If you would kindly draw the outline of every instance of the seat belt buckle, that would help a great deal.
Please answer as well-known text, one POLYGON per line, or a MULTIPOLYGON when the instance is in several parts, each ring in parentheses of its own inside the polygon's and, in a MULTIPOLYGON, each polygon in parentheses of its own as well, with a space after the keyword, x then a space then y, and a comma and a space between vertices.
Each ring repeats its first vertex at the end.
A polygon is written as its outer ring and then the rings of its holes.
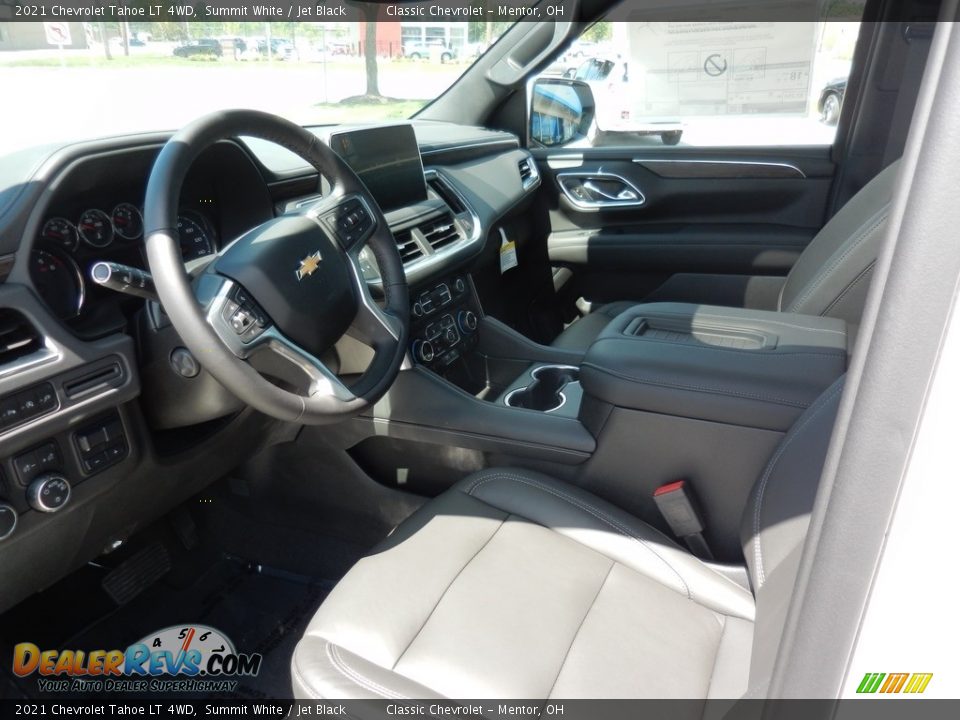
POLYGON ((684 541, 692 553, 701 559, 712 560, 713 556, 703 536, 704 523, 691 486, 684 480, 678 480, 658 487, 653 494, 653 500, 674 536, 684 541))

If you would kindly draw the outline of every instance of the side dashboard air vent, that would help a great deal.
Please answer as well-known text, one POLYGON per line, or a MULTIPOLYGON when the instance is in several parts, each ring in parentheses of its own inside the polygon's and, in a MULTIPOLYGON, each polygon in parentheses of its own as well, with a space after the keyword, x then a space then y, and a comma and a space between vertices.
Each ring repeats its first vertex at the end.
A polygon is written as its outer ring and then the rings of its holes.
POLYGON ((411 262, 415 260, 423 255, 423 251, 413 235, 412 229, 407 229, 394 232, 394 236, 401 259, 404 264, 411 262))
POLYGON ((4 365, 31 354, 39 350, 42 346, 42 339, 33 326, 21 312, 8 308, 0 308, 0 365, 4 365))
POLYGON ((465 212, 467 209, 457 193, 452 190, 439 176, 434 176, 428 180, 428 184, 433 191, 443 200, 453 213, 458 215, 465 212))
POLYGON ((423 234, 426 241, 435 252, 460 240, 461 235, 452 215, 447 212, 442 215, 419 226, 419 230, 423 234))
POLYGON ((530 158, 525 158, 517 162, 523 189, 528 189, 537 183, 539 179, 539 174, 534 161, 530 158))

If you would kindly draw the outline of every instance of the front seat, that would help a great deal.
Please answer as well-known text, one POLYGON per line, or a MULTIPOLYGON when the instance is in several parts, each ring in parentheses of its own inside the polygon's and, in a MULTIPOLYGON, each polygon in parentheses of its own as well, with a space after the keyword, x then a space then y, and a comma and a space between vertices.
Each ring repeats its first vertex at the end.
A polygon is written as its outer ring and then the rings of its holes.
POLYGON ((840 379, 798 419, 755 484, 742 520, 742 542, 751 588, 744 587, 704 563, 648 525, 583 490, 532 471, 494 468, 472 475, 420 509, 349 572, 324 601, 296 648, 292 662, 293 691, 297 698, 423 699, 434 698, 732 698, 765 693, 792 593, 806 531, 841 392, 840 379))
MULTIPOLYGON (((859 324, 875 262, 878 256, 889 211, 899 164, 899 159, 879 173, 833 216, 804 250, 790 271, 774 303, 760 309, 839 318, 853 325, 859 324)), ((612 318, 638 303, 619 301, 600 306, 567 327, 553 342, 554 347, 584 352, 612 318)), ((677 300, 681 298, 659 298, 666 300, 677 300)))

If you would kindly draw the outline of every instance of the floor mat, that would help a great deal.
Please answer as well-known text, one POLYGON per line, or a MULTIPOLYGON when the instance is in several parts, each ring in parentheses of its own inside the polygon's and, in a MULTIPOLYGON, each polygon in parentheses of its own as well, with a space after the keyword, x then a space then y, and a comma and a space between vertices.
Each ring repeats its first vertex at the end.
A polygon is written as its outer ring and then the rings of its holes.
MULTIPOLYGON (((221 697, 258 699, 291 697, 290 662, 294 647, 309 620, 332 586, 331 581, 317 580, 223 555, 197 575, 194 580, 178 587, 165 580, 157 583, 128 604, 108 613, 70 637, 63 639, 56 647, 88 650, 122 648, 169 626, 201 624, 217 629, 232 640, 238 652, 263 654, 259 675, 252 677, 244 677, 234 692, 221 697)), ((24 680, 14 679, 4 695, 15 687, 27 695, 37 695, 36 676, 24 680)), ((127 693, 121 696, 132 699, 139 695, 127 693)), ((141 697, 157 697, 154 693, 141 697)))

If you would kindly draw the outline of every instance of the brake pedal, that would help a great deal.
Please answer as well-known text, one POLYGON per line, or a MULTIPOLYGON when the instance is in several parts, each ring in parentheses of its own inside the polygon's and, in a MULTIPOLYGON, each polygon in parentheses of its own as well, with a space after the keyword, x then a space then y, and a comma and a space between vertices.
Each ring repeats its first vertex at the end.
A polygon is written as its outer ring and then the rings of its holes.
POLYGON ((171 559, 165 546, 158 541, 139 551, 119 565, 102 579, 101 584, 103 589, 117 605, 125 605, 156 582, 171 569, 171 559))

